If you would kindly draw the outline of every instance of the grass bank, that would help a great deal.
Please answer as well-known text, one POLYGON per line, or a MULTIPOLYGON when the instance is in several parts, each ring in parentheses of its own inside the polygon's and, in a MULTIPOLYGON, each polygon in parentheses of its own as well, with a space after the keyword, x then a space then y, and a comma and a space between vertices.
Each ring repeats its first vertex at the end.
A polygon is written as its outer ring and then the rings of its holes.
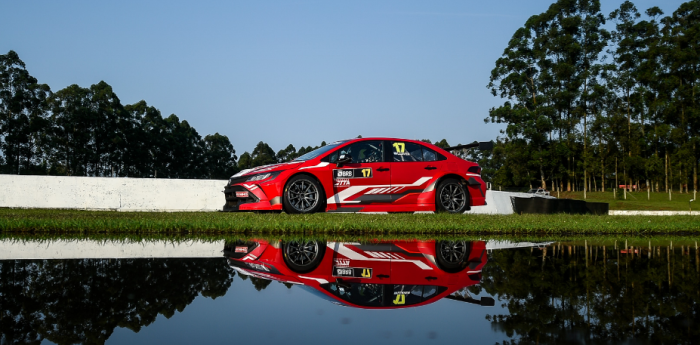
MULTIPOLYGON (((611 191, 601 192, 586 192, 587 196, 586 201, 593 202, 602 202, 609 203, 610 210, 657 210, 680 211, 689 211, 689 200, 693 199, 693 192, 687 193, 672 192, 671 201, 668 193, 648 193, 645 191, 627 193, 627 199, 624 198, 623 190, 618 189, 615 194, 611 191)), ((560 192, 558 198, 574 199, 583 200, 583 192, 560 192)), ((700 201, 691 203, 692 210, 700 210, 700 201)), ((551 194, 556 197, 558 193, 554 192, 551 194)))
POLYGON ((364 243, 382 241, 421 240, 486 241, 527 242, 539 243, 546 242, 560 243, 566 245, 633 246, 637 247, 650 246, 683 246, 694 247, 698 245, 700 238, 692 235, 660 234, 543 234, 533 233, 516 235, 498 234, 416 234, 407 233, 382 235, 365 233, 357 234, 340 233, 324 234, 315 233, 308 235, 297 233, 274 234, 264 233, 249 234, 241 233, 224 233, 180 234, 170 235, 164 232, 143 234, 135 233, 86 233, 44 232, 36 234, 31 232, 12 232, 10 233, 0 233, 0 241, 19 242, 17 243, 36 242, 48 245, 55 241, 97 241, 103 243, 147 243, 151 242, 176 244, 184 242, 196 241, 201 242, 234 242, 238 240, 260 239, 270 241, 315 240, 333 242, 360 242, 364 243))
POLYGON ((301 215, 237 213, 157 213, 26 209, 0 209, 0 233, 28 232, 35 234, 60 232, 84 234, 95 233, 152 234, 234 234, 238 233, 303 234, 375 234, 379 235, 422 234, 454 235, 463 234, 517 235, 534 234, 687 234, 691 235, 700 234, 700 216, 603 216, 558 214, 554 215, 463 215, 441 214, 400 214, 378 215, 356 214, 323 214, 301 215))

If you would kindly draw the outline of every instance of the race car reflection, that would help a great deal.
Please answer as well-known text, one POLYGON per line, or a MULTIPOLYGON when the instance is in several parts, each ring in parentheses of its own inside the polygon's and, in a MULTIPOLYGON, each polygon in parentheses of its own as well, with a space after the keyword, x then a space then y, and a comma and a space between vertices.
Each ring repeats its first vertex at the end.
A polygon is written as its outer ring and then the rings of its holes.
POLYGON ((228 258, 229 265, 242 274, 264 279, 296 284, 315 295, 340 305, 369 309, 406 308, 429 304, 445 297, 484 306, 494 306, 494 299, 486 297, 476 300, 470 297, 466 288, 481 282, 481 271, 487 260, 485 241, 375 241, 367 243, 324 242, 313 240, 291 241, 284 242, 280 241, 251 240, 226 243, 223 254, 228 258))

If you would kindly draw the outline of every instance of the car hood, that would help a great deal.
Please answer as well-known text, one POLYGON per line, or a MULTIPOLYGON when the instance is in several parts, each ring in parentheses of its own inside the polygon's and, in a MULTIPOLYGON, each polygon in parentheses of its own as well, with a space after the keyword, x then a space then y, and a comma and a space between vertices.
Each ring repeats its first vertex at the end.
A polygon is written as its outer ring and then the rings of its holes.
POLYGON ((232 176, 232 178, 260 173, 271 171, 284 170, 291 169, 295 168, 305 162, 303 161, 293 161, 291 162, 283 163, 266 165, 257 167, 250 169, 245 169, 232 176))

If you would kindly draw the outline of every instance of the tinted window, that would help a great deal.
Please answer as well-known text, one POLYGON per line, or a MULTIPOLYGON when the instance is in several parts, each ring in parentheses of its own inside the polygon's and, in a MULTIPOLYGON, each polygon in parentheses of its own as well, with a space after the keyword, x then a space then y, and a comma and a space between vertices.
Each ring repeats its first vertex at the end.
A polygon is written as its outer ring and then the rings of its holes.
POLYGON ((339 149, 330 156, 329 162, 335 163, 341 154, 349 155, 352 159, 351 163, 362 163, 381 162, 383 161, 384 141, 368 140, 354 143, 339 149))
POLYGON ((423 161, 437 161, 438 159, 436 152, 427 148, 423 147, 423 161))
POLYGON ((403 305, 410 305, 419 303, 424 301, 437 294, 437 286, 413 285, 394 285, 393 294, 391 304, 396 306, 403 305))
POLYGON ((334 295, 353 304, 364 306, 384 306, 384 285, 378 284, 350 283, 345 286, 341 286, 335 283, 326 284, 321 286, 334 295))
POLYGON ((414 162, 423 161, 423 155, 422 146, 418 144, 407 142, 402 142, 396 141, 392 143, 393 155, 393 162, 414 162))

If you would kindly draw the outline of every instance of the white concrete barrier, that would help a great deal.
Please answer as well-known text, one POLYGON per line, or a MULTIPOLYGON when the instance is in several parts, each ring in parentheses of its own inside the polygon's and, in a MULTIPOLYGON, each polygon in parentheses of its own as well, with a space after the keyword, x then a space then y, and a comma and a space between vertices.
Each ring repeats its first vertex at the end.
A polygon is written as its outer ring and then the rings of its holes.
POLYGON ((466 211, 465 213, 470 214, 513 214, 514 212, 511 197, 516 197, 531 198, 535 194, 527 193, 505 192, 488 190, 486 194, 486 205, 482 206, 473 206, 470 211, 466 211))
POLYGON ((98 210, 137 211, 214 211, 221 210, 225 202, 223 190, 227 180, 167 179, 128 178, 55 176, 0 175, 0 207, 25 208, 52 208, 98 210))
POLYGON ((4 239, 0 241, 0 260, 49 259, 83 259, 87 258, 94 259, 131 258, 200 258, 223 257, 224 241, 209 242, 196 240, 190 240, 181 242, 161 241, 124 242, 118 241, 74 240, 28 241, 4 239))

